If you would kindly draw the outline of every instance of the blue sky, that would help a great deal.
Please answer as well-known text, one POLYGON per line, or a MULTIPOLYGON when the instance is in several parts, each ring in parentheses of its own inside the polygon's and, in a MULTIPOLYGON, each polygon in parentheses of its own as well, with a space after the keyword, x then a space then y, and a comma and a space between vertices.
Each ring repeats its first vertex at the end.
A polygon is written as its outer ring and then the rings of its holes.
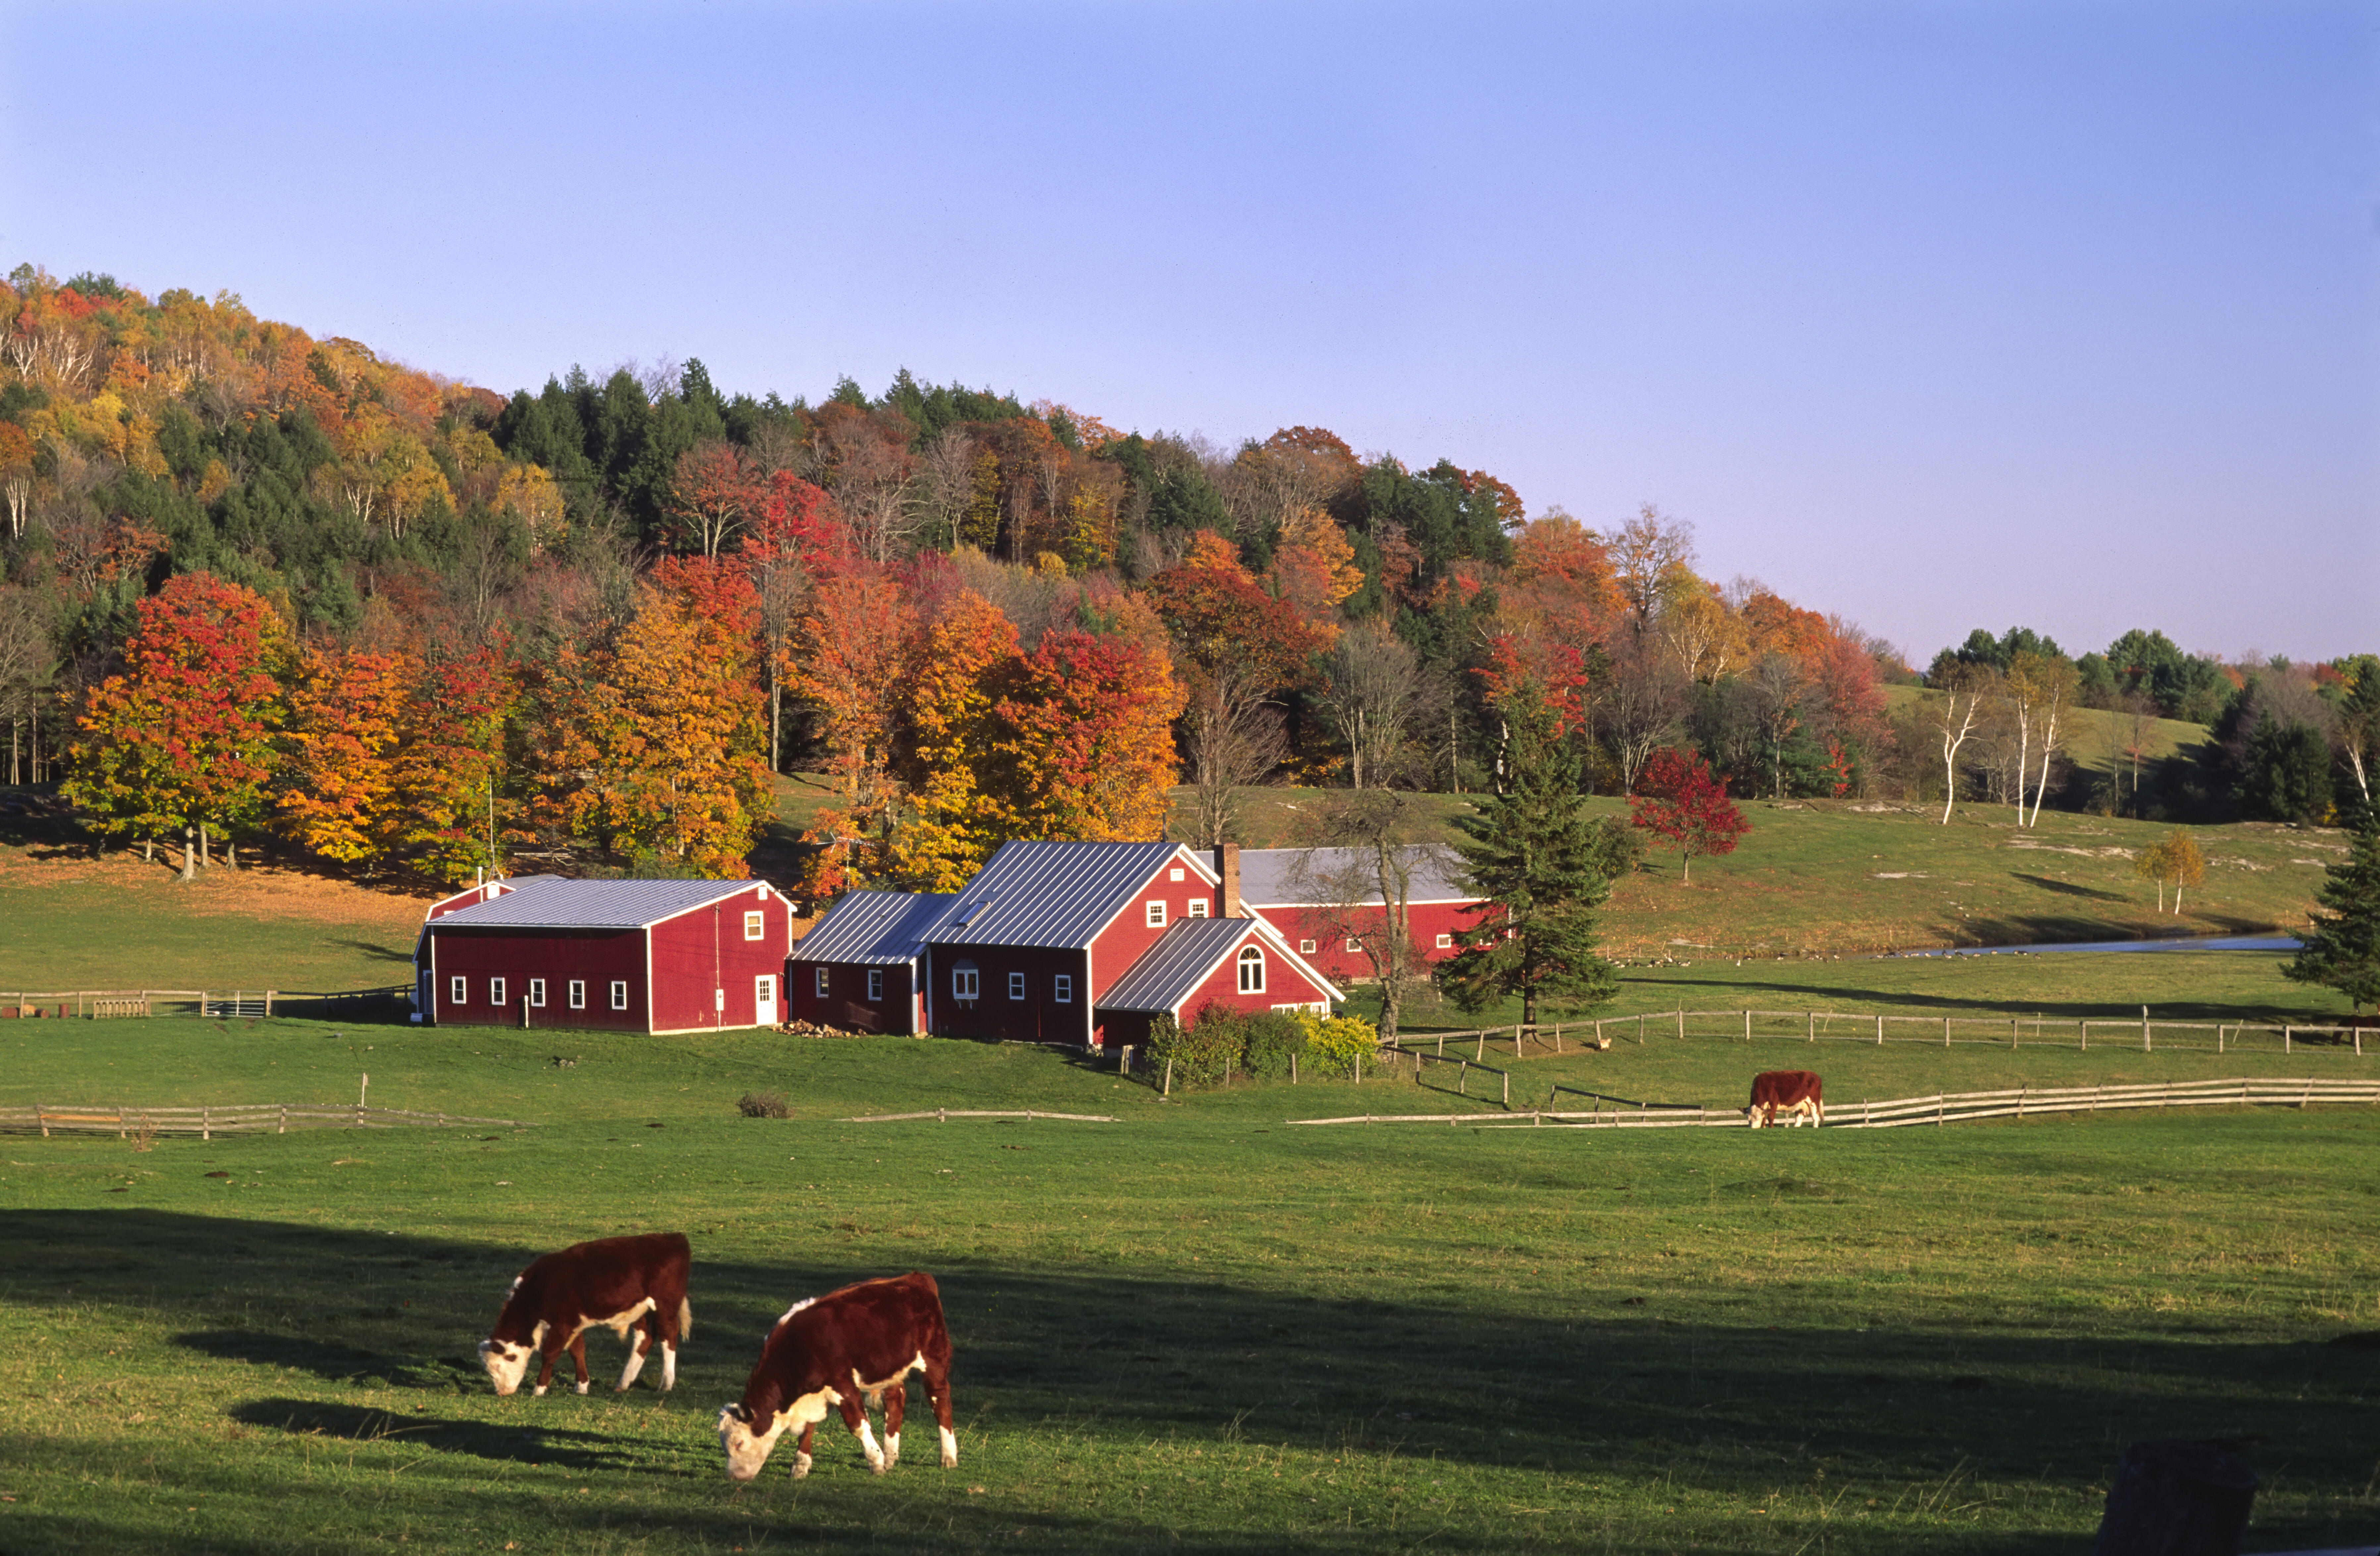
POLYGON ((231 288, 260 312, 505 392, 579 363, 698 356, 724 388, 822 395, 844 372, 877 391, 896 369, 1066 402, 1126 428, 1202 432, 1224 444, 1304 422, 1423 466, 1442 456, 1511 480, 1530 504, 1614 526, 1647 501, 1696 526, 1706 573, 1747 576, 1886 635, 1920 660, 1976 626, 2034 626, 2076 652, 2154 625, 2193 650, 2326 657, 2380 642, 2380 5, 2291 3, 1678 4, 1283 6, 116 6, 0 4, 0 263, 105 270, 145 290, 231 288))

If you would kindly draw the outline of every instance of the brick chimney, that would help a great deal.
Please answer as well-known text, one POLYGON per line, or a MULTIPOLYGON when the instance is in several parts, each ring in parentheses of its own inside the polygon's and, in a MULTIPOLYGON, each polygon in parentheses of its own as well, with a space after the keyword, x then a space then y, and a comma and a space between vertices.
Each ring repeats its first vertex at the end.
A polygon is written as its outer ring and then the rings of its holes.
POLYGON ((1240 845, 1235 843, 1223 843, 1214 849, 1215 868, 1220 878, 1220 917, 1230 918, 1248 917, 1242 900, 1240 845))

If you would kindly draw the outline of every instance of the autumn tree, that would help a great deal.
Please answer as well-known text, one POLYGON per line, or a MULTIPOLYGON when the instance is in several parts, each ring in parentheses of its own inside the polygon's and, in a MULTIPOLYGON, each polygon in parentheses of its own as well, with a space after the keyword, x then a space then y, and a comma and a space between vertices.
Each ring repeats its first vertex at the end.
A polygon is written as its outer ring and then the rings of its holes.
POLYGON ((1315 905, 1311 911, 1321 936, 1361 945, 1380 994, 1378 1029, 1382 1042, 1394 1042, 1405 1002, 1427 977, 1427 958, 1412 930, 1411 906, 1416 875, 1447 863, 1437 814, 1414 794, 1380 788, 1325 793, 1303 830, 1306 846, 1293 867, 1292 880, 1300 900, 1315 905))
POLYGON ((288 748, 275 801, 281 830, 299 845, 325 857, 346 863, 379 864, 388 857, 398 827, 398 789, 393 760, 401 724, 413 699, 407 662, 399 655, 355 650, 308 650, 301 675, 291 696, 286 738, 288 748))
POLYGON ((0 421, 0 500, 5 500, 10 538, 15 541, 23 537, 35 468, 35 448, 24 431, 11 422, 0 421))
POLYGON ((1343 631, 1325 660, 1319 704, 1349 755, 1351 786, 1358 790, 1388 780, 1423 708, 1426 683, 1416 654, 1385 625, 1366 621, 1343 631))
POLYGON ((200 829, 199 848, 185 847, 182 879, 191 880, 208 829, 231 838, 256 826, 265 808, 273 761, 273 738, 285 715, 278 673, 289 654, 287 627, 261 597, 241 586, 200 572, 179 576, 138 606, 138 626, 127 644, 125 669, 95 690, 79 720, 73 774, 61 792, 91 813, 103 835, 153 840, 175 830, 200 829))
POLYGON ((995 747, 1014 774, 1014 793, 1001 797, 1010 806, 1021 836, 1042 839, 1132 840, 1163 836, 1176 772, 1170 726, 1184 702, 1163 648, 1134 639, 1072 629, 1049 633, 1020 667, 1014 690, 996 705, 1005 727, 995 747))
POLYGON ((2177 828, 2157 843, 2143 850, 2135 861, 2135 872, 2156 881, 2159 911, 2164 911, 2164 888, 2168 880, 2174 883, 2173 914, 2180 914, 2183 887, 2204 882, 2206 863, 2195 841, 2186 833, 2177 828))
POLYGON ((1603 538, 1611 565, 1613 582, 1625 602, 1630 625, 1638 638, 1648 634, 1670 602, 1692 581, 1691 567, 1695 554, 1692 524, 1664 517, 1657 507, 1647 504, 1616 533, 1603 538))
POLYGON ((2301 934, 2301 948, 2283 968, 2284 976, 2295 981, 2327 986, 2345 995, 2358 1012, 2365 1004, 2380 1005, 2380 819, 2366 811, 2351 836, 2349 857, 2329 866, 2316 894, 2324 908, 2311 913, 2309 928, 2301 934))
POLYGON ((1617 989, 1616 971, 1597 953, 1596 911, 1609 890, 1594 824, 1585 810, 1575 756, 1541 700, 1524 692, 1508 704, 1505 715, 1512 727, 1506 791, 1488 799, 1477 814, 1459 820, 1463 837, 1454 846, 1481 901, 1471 912, 1476 922, 1456 932, 1457 953, 1439 967, 1439 983, 1461 1008, 1475 1013, 1514 994, 1522 1000, 1524 1024, 1536 1025, 1541 1001, 1570 1010, 1607 1002, 1617 989))
POLYGON ((1017 834, 1017 821, 1007 802, 1014 788, 1000 748, 1003 729, 996 709, 1018 678, 1022 664, 1016 628, 998 608, 973 590, 960 590, 928 628, 908 690, 908 743, 901 771, 909 786, 910 821, 895 834, 890 877, 907 890, 955 892, 980 869, 997 845, 1017 834))
POLYGON ((492 647, 413 666, 412 693, 398 720, 398 741, 392 763, 398 824, 390 847, 395 858, 434 880, 458 885, 483 871, 495 874, 502 865, 502 822, 511 810, 502 793, 507 769, 505 727, 517 690, 504 654, 492 647))
POLYGON ((1713 775, 1699 753, 1667 747, 1653 755, 1630 802, 1632 825, 1651 833, 1664 846, 1677 850, 1682 857, 1682 884, 1689 883, 1693 857, 1720 856, 1732 852, 1751 826, 1726 794, 1724 781, 1713 775))
POLYGON ((733 539, 757 517, 767 498, 767 488, 739 449, 723 440, 708 440, 678 455, 670 487, 670 508, 680 541, 706 558, 716 558, 733 539))

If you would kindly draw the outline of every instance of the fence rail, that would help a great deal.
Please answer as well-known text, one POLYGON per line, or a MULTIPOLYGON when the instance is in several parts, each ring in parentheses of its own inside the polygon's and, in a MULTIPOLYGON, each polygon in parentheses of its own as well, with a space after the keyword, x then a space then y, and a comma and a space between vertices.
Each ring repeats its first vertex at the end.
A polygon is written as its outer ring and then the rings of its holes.
POLYGON ((219 1019, 261 1018, 313 1007, 309 1013, 335 1015, 351 1010, 359 1014, 370 1005, 408 1003, 413 986, 401 984, 353 991, 316 991, 265 990, 81 990, 0 991, 0 1018, 58 1018, 102 1019, 180 1015, 219 1019))
POLYGON ((941 1122, 954 1118, 1015 1118, 1083 1122, 1118 1122, 1112 1115, 1088 1115, 1037 1111, 936 1110, 884 1115, 864 1115, 840 1120, 850 1123, 874 1123, 932 1119, 941 1122))
POLYGON ((2362 1054, 2365 1032, 2380 1037, 2370 1025, 2349 1018, 2333 1023, 2206 1022, 2126 1016, 2058 1017, 2019 1011, 1967 1015, 1759 1010, 1678 1010, 1670 1012, 1444 1032, 1400 1032, 1393 1047, 1402 1052, 1424 1049, 1442 1057, 1449 1043, 1468 1047, 1476 1064, 1492 1050, 1515 1060, 1609 1047, 1614 1038, 1644 1045, 1655 1038, 1754 1040, 1757 1038, 1806 1042, 1918 1043, 1928 1046, 2071 1047, 2087 1052, 2092 1042, 2131 1049, 2226 1052, 2257 1051, 2292 1053, 2300 1043, 2319 1039, 2362 1054))
POLYGON ((79 1135, 112 1135, 119 1138, 188 1136, 209 1140, 219 1135, 273 1133, 311 1129, 475 1126, 529 1127, 522 1121, 414 1111, 334 1104, 253 1104, 188 1107, 92 1106, 40 1104, 30 1108, 0 1108, 0 1134, 79 1135))
MULTIPOLYGON (((2076 1112, 2115 1112, 2148 1108, 2228 1106, 2380 1105, 2380 1080, 2263 1077, 2145 1085, 2119 1085, 1947 1094, 1840 1104, 1828 1109, 1824 1128, 1886 1128, 2076 1112)), ((1288 1121, 1295 1124, 1427 1124, 1492 1127, 1564 1126, 1596 1128, 1745 1127, 1744 1110, 1735 1107, 1711 1108, 1694 1104, 1635 1104, 1605 1112, 1555 1111, 1549 1106, 1526 1112, 1364 1115, 1288 1121)))

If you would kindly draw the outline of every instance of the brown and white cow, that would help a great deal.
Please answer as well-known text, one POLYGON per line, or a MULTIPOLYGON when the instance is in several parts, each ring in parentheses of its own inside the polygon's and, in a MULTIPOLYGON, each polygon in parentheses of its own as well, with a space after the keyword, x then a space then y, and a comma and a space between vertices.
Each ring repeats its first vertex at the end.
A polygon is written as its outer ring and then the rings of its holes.
POLYGON ((758 1475, 783 1431, 798 1428, 794 1478, 810 1471, 813 1428, 834 1407, 858 1439, 873 1473, 882 1475, 897 1461, 908 1373, 920 1370, 939 1424, 942 1465, 949 1468, 958 1462, 948 1382, 952 1353, 936 1281, 928 1273, 914 1271, 902 1276, 868 1281, 795 1304, 773 1326, 740 1401, 722 1408, 718 1424, 731 1479, 747 1482, 758 1475), (879 1449, 865 1411, 881 1402, 886 1441, 879 1449))
POLYGON ((684 1234, 668 1233, 589 1241, 539 1258, 516 1279, 490 1337, 477 1348, 499 1395, 511 1395, 520 1386, 532 1355, 541 1353, 542 1363, 533 1392, 542 1397, 565 1348, 575 1364, 577 1393, 589 1392, 584 1337, 587 1330, 608 1327, 630 1343, 630 1352, 617 1388, 623 1392, 634 1384, 656 1340, 662 1349, 662 1390, 674 1387, 677 1347, 690 1333, 690 1246, 684 1234))
POLYGON ((1757 1128, 1776 1125, 1780 1108, 1788 1113, 1792 1126, 1799 1127, 1805 1120, 1815 1126, 1823 1124, 1822 1080, 1815 1072, 1797 1070, 1764 1072, 1754 1077, 1749 1106, 1744 1110, 1749 1126, 1757 1128))

